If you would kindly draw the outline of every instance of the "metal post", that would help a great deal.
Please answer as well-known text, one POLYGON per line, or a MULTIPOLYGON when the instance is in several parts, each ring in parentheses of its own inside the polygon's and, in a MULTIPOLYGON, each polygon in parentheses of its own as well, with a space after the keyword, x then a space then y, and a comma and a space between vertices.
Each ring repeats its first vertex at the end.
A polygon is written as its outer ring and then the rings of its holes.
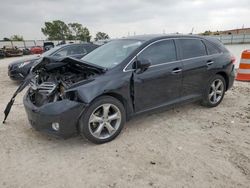
POLYGON ((242 43, 245 43, 245 34, 243 34, 243 39, 242 43))
POLYGON ((10 41, 11 43, 12 48, 14 48, 12 40, 10 41))

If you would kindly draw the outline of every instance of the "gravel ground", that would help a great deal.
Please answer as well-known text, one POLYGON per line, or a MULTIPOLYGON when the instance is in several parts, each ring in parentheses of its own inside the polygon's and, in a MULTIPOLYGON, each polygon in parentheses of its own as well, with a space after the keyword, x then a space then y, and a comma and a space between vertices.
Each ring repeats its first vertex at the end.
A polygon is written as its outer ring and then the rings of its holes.
MULTIPOLYGON (((196 103, 189 104, 159 113, 137 117, 128 122, 121 134, 112 142, 101 145, 94 145, 82 138, 78 137, 63 140, 39 133, 32 129, 27 120, 22 101, 23 92, 17 98, 6 124, 0 124, 0 187, 21 187, 25 188, 42 187, 126 187, 211 187, 250 187, 250 82, 235 82, 234 87, 227 92, 222 103, 217 108, 205 108, 196 103)), ((4 117, 2 112, 18 84, 9 79, 7 75, 7 65, 16 58, 0 59, 0 86, 1 90, 0 99, 0 121, 4 117)))

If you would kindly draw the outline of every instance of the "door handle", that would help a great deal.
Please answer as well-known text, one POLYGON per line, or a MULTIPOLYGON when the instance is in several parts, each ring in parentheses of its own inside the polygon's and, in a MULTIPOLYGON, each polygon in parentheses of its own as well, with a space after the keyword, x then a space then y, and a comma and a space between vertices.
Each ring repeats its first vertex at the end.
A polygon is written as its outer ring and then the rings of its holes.
POLYGON ((176 68, 172 70, 172 73, 175 74, 179 73, 183 70, 179 68, 176 68))
POLYGON ((213 64, 215 62, 210 60, 206 62, 208 63, 207 64, 208 66, 213 64))

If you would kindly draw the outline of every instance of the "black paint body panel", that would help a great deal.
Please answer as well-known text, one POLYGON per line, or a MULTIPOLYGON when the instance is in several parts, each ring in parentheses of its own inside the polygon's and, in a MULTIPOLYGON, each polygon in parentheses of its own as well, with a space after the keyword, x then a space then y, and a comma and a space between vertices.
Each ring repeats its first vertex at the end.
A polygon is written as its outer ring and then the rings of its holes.
MULTIPOLYGON (((38 129, 43 129, 43 127, 49 126, 53 118, 68 127, 63 131, 62 135, 73 134, 77 129, 78 119, 86 106, 91 104, 93 100, 102 95, 109 95, 114 97, 122 102, 127 113, 127 120, 133 116, 139 114, 163 107, 170 107, 177 104, 184 103, 201 99, 210 79, 217 74, 223 74, 227 83, 227 90, 233 85, 235 75, 234 66, 231 61, 231 55, 223 46, 217 45, 221 53, 188 59, 182 59, 180 51, 182 50, 178 48, 178 38, 194 38, 202 40, 207 40, 216 45, 213 39, 197 36, 188 36, 177 35, 171 36, 167 35, 161 36, 162 35, 149 37, 145 36, 138 37, 138 39, 146 41, 120 64, 95 77, 83 83, 79 86, 73 87, 66 92, 76 91, 78 95, 80 102, 64 101, 60 103, 55 102, 42 107, 42 109, 36 111, 29 103, 27 97, 23 99, 25 107, 29 120, 39 122, 38 129), (136 61, 136 56, 140 51, 153 42, 160 40, 166 40, 173 39, 177 45, 177 61, 157 66, 149 67, 144 73, 139 73, 131 69, 133 62, 136 61), (183 69, 178 73, 172 73, 176 68, 183 69), (206 65, 210 61, 214 61, 212 65, 206 65), (53 104, 58 107, 52 108, 53 104), (62 104, 66 106, 61 108, 62 104), (49 125, 47 121, 49 119, 49 125)), ((136 40, 136 36, 131 38, 136 40)))

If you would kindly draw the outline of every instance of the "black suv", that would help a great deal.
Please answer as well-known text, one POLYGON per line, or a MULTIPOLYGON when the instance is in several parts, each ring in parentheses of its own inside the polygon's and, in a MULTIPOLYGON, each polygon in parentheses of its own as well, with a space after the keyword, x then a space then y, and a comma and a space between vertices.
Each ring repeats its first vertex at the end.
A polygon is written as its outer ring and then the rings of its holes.
POLYGON ((75 133, 79 133, 95 143, 102 143, 113 140, 121 131, 126 121, 135 115, 165 107, 171 107, 175 104, 200 100, 204 106, 215 107, 222 101, 224 94, 233 84, 235 75, 234 66, 234 59, 226 48, 216 39, 205 37, 189 35, 144 35, 114 40, 96 49, 79 60, 70 58, 63 59, 60 63, 45 59, 39 64, 32 68, 31 85, 24 98, 24 105, 31 125, 37 129, 65 137, 75 133))

